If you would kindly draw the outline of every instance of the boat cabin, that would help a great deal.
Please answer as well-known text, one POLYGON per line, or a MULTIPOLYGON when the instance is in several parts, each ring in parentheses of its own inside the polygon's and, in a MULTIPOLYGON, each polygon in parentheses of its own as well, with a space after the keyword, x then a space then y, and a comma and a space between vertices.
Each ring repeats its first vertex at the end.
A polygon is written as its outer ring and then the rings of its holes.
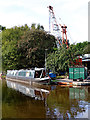
POLYGON ((25 70, 21 69, 23 70, 7 70, 7 76, 12 76, 19 77, 23 77, 36 78, 41 78, 45 77, 45 69, 43 68, 34 68, 36 69, 25 70))

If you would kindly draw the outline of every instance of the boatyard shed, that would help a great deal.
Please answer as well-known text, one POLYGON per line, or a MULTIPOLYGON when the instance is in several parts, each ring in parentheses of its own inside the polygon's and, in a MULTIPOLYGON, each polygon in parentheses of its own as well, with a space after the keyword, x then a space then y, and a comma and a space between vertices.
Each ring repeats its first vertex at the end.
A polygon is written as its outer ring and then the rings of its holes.
POLYGON ((90 54, 85 54, 82 58, 82 64, 89 69, 87 70, 90 70, 90 54))

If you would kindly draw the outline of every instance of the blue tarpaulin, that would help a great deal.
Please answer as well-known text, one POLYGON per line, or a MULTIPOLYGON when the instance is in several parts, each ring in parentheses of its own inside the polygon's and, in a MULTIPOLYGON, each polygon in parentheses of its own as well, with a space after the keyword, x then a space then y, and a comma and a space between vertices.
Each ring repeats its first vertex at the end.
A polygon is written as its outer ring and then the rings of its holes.
POLYGON ((55 74, 51 72, 50 71, 49 75, 51 78, 55 78, 56 76, 56 74, 55 74))

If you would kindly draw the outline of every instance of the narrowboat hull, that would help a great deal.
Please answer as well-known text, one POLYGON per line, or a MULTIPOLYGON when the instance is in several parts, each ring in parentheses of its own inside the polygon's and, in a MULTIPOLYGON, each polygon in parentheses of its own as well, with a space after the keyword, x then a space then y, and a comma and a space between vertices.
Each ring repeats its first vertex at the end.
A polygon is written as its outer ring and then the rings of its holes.
POLYGON ((30 86, 32 82, 46 83, 50 83, 50 78, 49 77, 43 78, 34 78, 22 77, 18 77, 10 76, 6 76, 6 80, 16 82, 30 84, 30 86))

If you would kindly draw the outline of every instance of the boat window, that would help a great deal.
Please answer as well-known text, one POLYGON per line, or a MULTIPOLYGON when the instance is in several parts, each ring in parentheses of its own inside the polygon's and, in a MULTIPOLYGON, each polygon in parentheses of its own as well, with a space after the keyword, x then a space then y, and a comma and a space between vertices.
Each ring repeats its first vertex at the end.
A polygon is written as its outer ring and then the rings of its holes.
POLYGON ((26 72, 26 77, 29 77, 29 72, 26 72))
POLYGON ((32 76, 30 71, 29 76, 32 76))
POLYGON ((26 72, 21 71, 21 73, 20 71, 18 75, 21 76, 26 76, 26 72))
POLYGON ((29 74, 29 77, 33 77, 34 73, 32 70, 29 74))
POLYGON ((18 75, 21 76, 21 72, 20 71, 18 75))
POLYGON ((24 71, 22 76, 26 76, 26 71, 25 73, 24 71))
POLYGON ((17 73, 16 71, 15 76, 17 76, 18 72, 17 73))
POLYGON ((45 71, 44 69, 42 76, 42 78, 45 77, 45 71))
POLYGON ((35 78, 40 78, 40 77, 42 70, 38 71, 35 71, 35 78))
POLYGON ((14 75, 14 72, 12 72, 12 75, 14 75))

